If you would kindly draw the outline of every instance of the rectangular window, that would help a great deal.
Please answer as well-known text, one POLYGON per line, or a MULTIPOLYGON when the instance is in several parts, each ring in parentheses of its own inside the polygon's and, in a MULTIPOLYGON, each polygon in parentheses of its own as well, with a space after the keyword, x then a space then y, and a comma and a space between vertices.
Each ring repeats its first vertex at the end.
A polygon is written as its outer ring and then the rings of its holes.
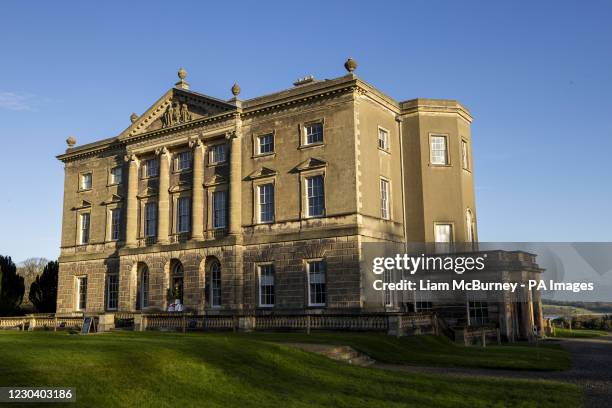
POLYGON ((325 211, 324 196, 324 183, 323 176, 316 176, 307 178, 306 179, 307 196, 308 208, 308 216, 312 217, 319 216, 323 216, 325 211))
POLYGON ((304 126, 305 140, 305 144, 308 145, 315 144, 323 142, 323 124, 319 122, 318 123, 314 123, 304 126))
POLYGON ((418 301, 416 302, 415 303, 415 312, 431 312, 432 310, 432 302, 428 301, 418 301))
POLYGON ((110 217, 111 221, 110 230, 110 234, 111 240, 115 241, 119 240, 120 235, 121 219, 121 211, 118 207, 110 211, 110 217))
POLYGON ((185 171, 191 169, 192 156, 192 152, 190 151, 185 151, 177 154, 175 161, 175 170, 176 172, 185 171))
POLYGON ((184 233, 189 232, 190 228, 190 197, 180 197, 177 201, 177 233, 184 233))
POLYGON ((274 266, 270 264, 271 265, 262 265, 258 267, 259 271, 259 307, 270 307, 274 306, 275 302, 275 275, 274 266))
POLYGON ((145 237, 156 237, 157 221, 157 203, 153 202, 145 204, 145 237))
POLYGON ((274 135, 272 134, 265 134, 267 135, 259 136, 258 139, 258 143, 259 147, 258 152, 260 154, 265 154, 274 152, 274 135))
POLYGON ((210 297, 211 301, 210 303, 212 307, 221 307, 221 297, 222 293, 221 286, 221 266, 217 261, 213 261, 213 263, 210 270, 211 274, 210 297))
POLYGON ((381 208, 381 217, 384 219, 390 219, 389 208, 389 182, 384 179, 380 179, 380 186, 381 208))
POLYGON ((81 190, 91 190, 92 188, 92 173, 86 173, 81 175, 81 190))
POLYGON ((326 280, 325 265, 323 261, 313 261, 307 263, 308 286, 309 294, 309 306, 325 306, 326 302, 326 280))
POLYGON ((468 149, 468 145, 466 141, 464 140, 463 139, 461 143, 462 147, 462 161, 463 169, 468 170, 469 170, 469 162, 468 149))
POLYGON ((122 183, 122 167, 118 166, 113 168, 112 168, 110 172, 110 184, 114 184, 113 185, 122 183))
POLYGON ((119 279, 119 276, 116 274, 112 274, 107 276, 107 310, 116 310, 118 307, 119 279))
POLYGON ((217 164, 225 162, 227 158, 226 157, 226 145, 224 144, 219 144, 217 145, 211 146, 209 154, 209 163, 212 164, 217 164))
POLYGON ((388 151, 389 149, 389 136, 388 131, 379 127, 378 130, 378 147, 383 150, 388 151))
POLYGON ((85 311, 87 307, 87 276, 77 278, 77 293, 76 300, 77 304, 76 311, 85 311))
POLYGON ((159 174, 159 162, 157 158, 152 158, 154 159, 149 159, 145 161, 143 174, 144 178, 148 178, 157 177, 159 174))
POLYGON ((474 301, 470 301, 469 304, 470 321, 470 325, 482 325, 488 323, 488 305, 486 302, 474 301))
POLYGON ((452 228, 452 224, 435 224, 435 243, 453 243, 452 228))
POLYGON ((258 186, 259 198, 259 223, 270 223, 274 221, 274 185, 271 183, 258 186))
POLYGON ((214 191, 213 194, 213 228, 218 229, 222 229, 227 227, 227 191, 214 191))
POLYGON ((141 309, 148 307, 149 303, 149 274, 148 269, 146 266, 141 272, 141 280, 140 285, 141 291, 141 299, 140 303, 141 309))
POLYGON ((80 215, 80 243, 83 244, 88 244, 90 240, 90 213, 84 213, 80 215))
MULTIPOLYGON (((391 292, 388 288, 388 286, 385 286, 384 295, 384 305, 387 306, 391 306, 393 305, 391 292)), ((385 269, 383 275, 383 282, 386 283, 392 283, 392 271, 388 269, 385 269)))
POLYGON ((439 135, 431 136, 431 164, 438 165, 447 165, 448 162, 447 140, 446 136, 439 135))

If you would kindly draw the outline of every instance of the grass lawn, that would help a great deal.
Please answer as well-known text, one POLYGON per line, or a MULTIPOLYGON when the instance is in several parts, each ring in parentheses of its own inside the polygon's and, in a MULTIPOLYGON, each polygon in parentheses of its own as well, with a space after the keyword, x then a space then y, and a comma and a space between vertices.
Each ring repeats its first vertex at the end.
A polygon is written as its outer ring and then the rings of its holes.
POLYGON ((492 380, 419 375, 350 366, 313 354, 260 340, 255 336, 217 333, 213 334, 145 333, 130 332, 97 334, 85 336, 46 332, 11 332, 0 332, 0 386, 68 386, 76 388, 77 406, 90 407, 134 406, 179 407, 398 407, 402 406, 425 407, 541 407, 580 406, 582 392, 574 385, 543 381, 492 380))
POLYGON ((563 328, 555 328, 555 337, 568 338, 589 338, 610 335, 611 333, 605 331, 582 329, 575 329, 571 330, 563 328))
POLYGON ((240 335, 263 340, 285 342, 304 342, 348 345, 380 362, 426 366, 467 367, 480 368, 493 368, 517 370, 564 370, 569 368, 571 363, 569 354, 557 344, 541 344, 537 347, 533 345, 524 344, 516 345, 491 345, 484 348, 476 346, 467 347, 456 345, 444 337, 434 336, 409 336, 398 338, 382 334, 322 333, 314 333, 308 336, 300 333, 263 333, 259 332, 240 335))

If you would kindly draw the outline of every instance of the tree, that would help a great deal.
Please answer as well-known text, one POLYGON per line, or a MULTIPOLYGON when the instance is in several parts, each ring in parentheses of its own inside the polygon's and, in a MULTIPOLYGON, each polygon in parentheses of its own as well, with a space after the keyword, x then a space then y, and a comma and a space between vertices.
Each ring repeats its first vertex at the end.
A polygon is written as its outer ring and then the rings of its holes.
POLYGON ((23 277, 17 275, 16 271, 16 267, 10 256, 0 256, 0 315, 11 315, 17 313, 22 302, 25 288, 23 277))
POLYGON ((35 278, 35 277, 41 274, 46 266, 50 262, 45 258, 39 258, 33 257, 27 259, 20 264, 17 269, 18 274, 19 274, 25 278, 30 278, 32 282, 35 278))
POLYGON ((44 268, 42 274, 36 277, 35 281, 31 284, 29 292, 29 299, 32 303, 38 312, 47 313, 51 313, 55 312, 56 308, 58 281, 58 277, 59 265, 57 261, 50 261, 44 268))

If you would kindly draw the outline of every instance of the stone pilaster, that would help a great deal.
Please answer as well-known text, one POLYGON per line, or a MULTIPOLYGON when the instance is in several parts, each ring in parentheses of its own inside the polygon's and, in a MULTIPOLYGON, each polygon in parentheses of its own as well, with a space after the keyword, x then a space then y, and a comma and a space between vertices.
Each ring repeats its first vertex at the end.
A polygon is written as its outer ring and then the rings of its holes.
POLYGON ((129 164, 128 177, 126 224, 126 247, 137 247, 138 207, 138 200, 137 196, 138 192, 138 178, 139 162, 135 154, 133 154, 125 157, 129 164))
POLYGON ((238 236, 241 232, 241 226, 242 222, 241 217, 241 205, 242 201, 241 192, 241 162, 242 158, 241 149, 241 138, 238 131, 230 132, 226 136, 230 141, 230 163, 229 176, 230 180, 229 193, 229 234, 238 236))
POLYGON ((169 194, 170 172, 170 155, 167 149, 165 147, 158 150, 157 152, 159 160, 159 181, 158 204, 158 236, 157 238, 158 242, 163 244, 169 242, 169 194))
POLYGON ((189 144, 193 147, 192 194, 192 239, 198 240, 203 239, 203 230, 204 192, 203 188, 204 158, 204 147, 200 139, 195 139, 189 144))

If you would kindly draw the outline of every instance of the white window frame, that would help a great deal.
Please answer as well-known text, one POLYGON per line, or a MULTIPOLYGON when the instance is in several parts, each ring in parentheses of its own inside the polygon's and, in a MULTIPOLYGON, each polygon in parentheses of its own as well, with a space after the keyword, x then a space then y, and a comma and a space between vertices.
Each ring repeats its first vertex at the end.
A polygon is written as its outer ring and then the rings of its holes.
POLYGON ((461 146, 462 152, 461 150, 462 156, 462 165, 464 170, 469 171, 470 171, 469 156, 469 147, 468 143, 465 139, 461 139, 461 146))
POLYGON ((115 273, 107 275, 106 290, 106 310, 117 310, 119 302, 119 275, 115 273), (111 278, 115 278, 116 282, 115 299, 115 305, 113 308, 111 305, 111 278))
POLYGON ((320 145, 324 143, 324 125, 323 121, 313 121, 315 122, 310 122, 303 125, 303 141, 302 145, 307 146, 320 145), (312 132, 311 129, 315 127, 319 127, 321 132, 312 132), (318 140, 313 140, 309 141, 309 137, 310 138, 315 135, 318 135, 318 140))
POLYGON ((143 166, 142 179, 152 178, 159 177, 159 171, 160 163, 158 157, 153 157, 155 158, 150 158, 145 160, 143 166))
POLYGON ((453 244, 454 242, 454 226, 452 222, 437 222, 435 223, 434 224, 434 239, 435 243, 440 244, 453 244), (445 226, 449 227, 449 241, 439 241, 438 227, 442 227, 445 226))
POLYGON ((158 213, 158 202, 149 201, 144 204, 144 219, 143 226, 144 224, 144 229, 143 233, 145 238, 156 237, 157 235, 158 213), (150 220, 149 215, 149 210, 151 207, 153 210, 154 216, 153 220, 150 220), (152 233, 150 233, 150 229, 152 228, 152 233))
POLYGON ((83 275, 85 276, 80 276, 76 277, 76 281, 75 282, 76 286, 75 297, 75 311, 85 311, 87 308, 87 290, 88 284, 87 279, 87 275, 83 275), (84 294, 84 306, 81 306, 81 299, 84 294), (85 290, 83 294, 82 287, 82 281, 84 281, 85 290))
POLYGON ((122 183, 123 179, 123 167, 121 166, 115 166, 110 169, 109 184, 112 185, 118 185, 122 183))
POLYGON ((275 219, 275 184, 272 182, 268 182, 257 185, 257 193, 258 223, 265 224, 274 223, 275 219), (264 205, 268 205, 271 209, 269 218, 265 219, 263 215, 264 215, 264 205), (264 202, 263 198, 266 198, 265 191, 264 190, 268 188, 272 190, 269 198, 272 202, 264 202))
POLYGON ((272 133, 268 133, 260 135, 259 134, 256 138, 257 144, 257 154, 255 155, 266 155, 273 154, 275 151, 275 136, 274 132, 270 132, 272 133), (267 151, 262 151, 263 146, 268 146, 266 145, 271 145, 271 150, 267 151), (271 138, 271 142, 269 143, 263 143, 262 145, 262 139, 267 138, 271 138))
POLYGON ((219 260, 213 260, 210 269, 209 267, 210 277, 210 287, 209 292, 210 300, 209 304, 211 308, 221 308, 222 304, 222 268, 219 260), (218 291, 218 297, 215 296, 215 291, 218 291), (213 271, 215 265, 219 268, 213 271), (218 274, 218 278, 214 277, 216 272, 218 274), (218 282, 218 287, 215 286, 215 282, 218 282), (215 301, 217 298, 217 302, 215 301))
MULTIPOLYGON (((388 307, 392 307, 394 303, 393 302, 393 298, 391 290, 387 288, 387 285, 384 291, 383 289, 383 306, 388 307)), ((388 269, 385 269, 383 273, 383 282, 386 283, 392 283, 393 277, 392 270, 388 269)))
POLYGON ((378 126, 377 144, 379 149, 389 153, 390 150, 390 131, 380 126, 378 126))
POLYGON ((387 220, 391 219, 390 207, 391 209, 390 202, 390 181, 384 177, 380 177, 379 186, 380 194, 381 214, 381 218, 387 220))
MULTIPOLYGON (((328 297, 327 268, 327 265, 323 259, 311 259, 306 261, 307 286, 308 306, 313 307, 324 307, 327 305, 328 297), (311 274, 311 266, 316 263, 319 264, 323 267, 323 280, 324 290, 321 292, 324 294, 325 302, 320 303, 312 302, 311 274)), ((314 284, 320 284, 320 281, 314 284)))
POLYGON ((488 302, 484 301, 468 300, 468 304, 469 326, 477 325, 476 326, 487 324, 489 320, 488 302))
POLYGON ((79 213, 79 245, 88 245, 91 240, 91 212, 87 211, 88 212, 83 212, 79 213), (87 217, 87 228, 85 228, 85 220, 87 217), (87 239, 85 239, 85 235, 86 235, 87 239), (85 232, 86 230, 87 234, 85 232))
POLYGON ((85 172, 80 174, 79 186, 79 190, 82 191, 87 191, 92 190, 93 186, 93 172, 89 171, 90 172, 85 172), (86 181, 88 178, 89 182, 87 186, 85 181, 86 181))
POLYGON ((258 279, 258 303, 259 307, 271 308, 275 306, 276 296, 276 272, 273 263, 265 263, 257 265, 258 279), (271 279, 272 283, 264 286, 271 286, 272 290, 271 295, 269 294, 266 296, 271 296, 272 300, 272 303, 264 303, 264 294, 262 290, 263 288, 262 273, 265 267, 266 271, 269 267, 271 271, 271 279))
POLYGON ((430 134, 430 164, 434 166, 446 166, 450 165, 449 149, 448 142, 448 135, 440 134, 430 134), (444 149, 434 148, 438 143, 437 140, 442 140, 444 149), (436 153, 438 152, 442 152, 444 153, 443 157, 442 157, 436 153), (442 159, 444 160, 440 160, 440 156, 442 159))
POLYGON ((121 213, 121 207, 117 207, 109 209, 109 223, 110 221, 109 230, 109 235, 110 241, 119 241, 121 236, 121 224, 122 220, 121 213), (117 217, 117 219, 114 218, 117 217))
POLYGON ((221 143, 210 146, 209 154, 208 155, 209 161, 209 165, 216 165, 224 163, 227 161, 227 143, 221 143))
POLYGON ((306 209, 306 216, 309 218, 324 217, 326 214, 325 189, 325 178, 324 174, 315 174, 311 175, 304 176, 305 199, 306 209), (309 182, 315 179, 321 179, 321 190, 322 194, 317 196, 313 195, 311 197, 311 190, 314 190, 314 185, 312 189, 309 186, 309 182), (312 213, 310 203, 311 199, 316 200, 319 196, 321 200, 321 209, 320 213, 312 213))
POLYGON ((145 265, 140 271, 140 309, 142 310, 149 306, 149 285, 150 275, 148 266, 145 265), (145 278, 146 275, 146 280, 145 278))

